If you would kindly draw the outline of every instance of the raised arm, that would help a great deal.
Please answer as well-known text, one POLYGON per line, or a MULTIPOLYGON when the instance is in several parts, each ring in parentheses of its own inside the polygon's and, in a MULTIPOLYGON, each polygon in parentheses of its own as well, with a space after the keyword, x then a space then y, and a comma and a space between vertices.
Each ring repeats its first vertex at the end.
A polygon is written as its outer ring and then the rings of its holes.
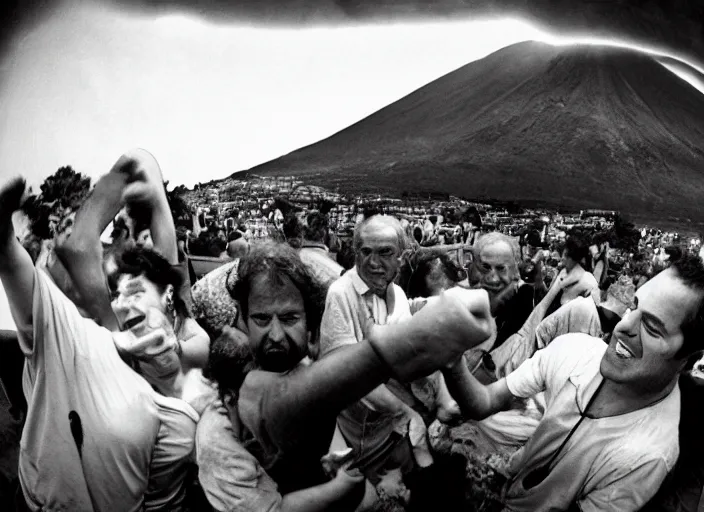
POLYGON ((7 295, 12 316, 19 331, 31 329, 32 322, 34 275, 35 270, 31 257, 22 246, 15 236, 12 220, 13 213, 19 209, 25 189, 25 181, 20 178, 15 178, 4 185, 0 190, 0 279, 7 295))
POLYGON ((121 156, 107 175, 100 179, 89 197, 77 212, 72 234, 55 252, 68 272, 79 295, 85 298, 81 306, 100 324, 111 330, 119 330, 120 326, 111 308, 109 291, 103 267, 103 250, 99 237, 127 201, 149 205, 153 210, 152 221, 158 221, 159 227, 153 237, 159 252, 173 262, 178 262, 175 231, 171 223, 172 238, 164 227, 171 216, 163 189, 163 183, 158 165, 151 154, 143 150, 134 150, 121 156))
POLYGON ((533 310, 519 331, 511 337, 491 354, 497 368, 497 375, 504 376, 510 373, 524 361, 531 356, 537 348, 536 339, 536 330, 545 317, 550 306, 564 288, 573 285, 576 281, 570 278, 566 279, 562 272, 553 282, 547 294, 533 310))
POLYGON ((427 375, 456 359, 467 350, 482 342, 491 335, 492 326, 487 293, 481 290, 468 290, 455 288, 446 292, 403 324, 369 326, 366 340, 356 344, 341 347, 307 367, 300 367, 286 375, 257 371, 249 373, 240 391, 239 410, 243 423, 261 439, 265 438, 278 447, 295 445, 302 439, 310 439, 314 425, 319 424, 321 418, 334 418, 343 410, 392 377, 405 382, 427 375))

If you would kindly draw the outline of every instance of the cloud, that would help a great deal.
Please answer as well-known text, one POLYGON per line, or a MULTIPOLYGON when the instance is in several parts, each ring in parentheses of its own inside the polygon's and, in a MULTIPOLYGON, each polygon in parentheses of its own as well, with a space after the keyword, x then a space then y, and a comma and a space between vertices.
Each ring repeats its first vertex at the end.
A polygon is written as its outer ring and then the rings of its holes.
MULTIPOLYGON (((684 57, 704 62, 704 3, 699 0, 564 0, 557 2, 550 0, 236 0, 103 0, 111 5, 129 11, 155 14, 182 13, 198 16, 217 23, 237 23, 280 26, 295 26, 340 25, 467 17, 493 17, 501 15, 519 15, 545 28, 579 34, 588 34, 626 39, 644 44, 662 46, 675 51, 684 57)), ((4 0, 0 9, 0 21, 3 27, 0 51, 29 23, 34 21, 58 4, 59 0, 4 0)))

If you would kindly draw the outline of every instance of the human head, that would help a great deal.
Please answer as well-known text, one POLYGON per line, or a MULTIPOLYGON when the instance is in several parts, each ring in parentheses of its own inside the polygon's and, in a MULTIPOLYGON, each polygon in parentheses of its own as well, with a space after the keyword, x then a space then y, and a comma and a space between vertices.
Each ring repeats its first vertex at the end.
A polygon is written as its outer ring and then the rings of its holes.
POLYGON ((356 226, 353 239, 355 251, 355 259, 357 271, 360 277, 375 294, 383 297, 389 284, 393 282, 399 269, 402 256, 410 247, 410 242, 406 236, 404 229, 396 218, 385 215, 377 214, 365 219, 356 226))
POLYGON ((313 279, 295 250, 286 244, 265 241, 252 245, 248 255, 241 262, 238 269, 238 279, 233 289, 232 295, 238 303, 249 332, 249 345, 255 357, 257 365, 265 370, 281 372, 290 370, 306 356, 316 358, 318 354, 318 334, 324 306, 324 292, 313 279))
POLYGON ((152 250, 154 246, 153 241, 151 236, 151 232, 149 228, 140 230, 135 238, 135 243, 136 247, 145 249, 152 250))
POLYGON ((602 308, 607 309, 622 318, 633 303, 636 290, 636 286, 631 278, 625 274, 618 277, 616 282, 610 285, 606 293, 606 299, 599 304, 602 308))
POLYGON ((498 232, 490 232, 479 237, 474 244, 474 256, 471 267, 472 281, 476 282, 489 293, 490 297, 495 296, 505 289, 512 283, 520 279, 519 268, 520 252, 517 242, 512 238, 498 232))
POLYGON ((569 236, 565 242, 562 254, 562 262, 566 270, 569 272, 584 261, 589 255, 589 246, 582 240, 574 236, 569 236))
POLYGON ((127 328, 131 328, 144 320, 150 308, 154 308, 168 317, 175 315, 188 317, 188 311, 184 302, 177 292, 182 286, 182 276, 167 260, 153 250, 134 247, 113 256, 114 271, 111 276, 111 280, 115 287, 112 305, 114 311, 120 324, 127 328))
POLYGON ((701 334, 704 327, 704 267, 699 257, 684 255, 669 268, 646 282, 636 293, 632 310, 628 311, 614 329, 607 351, 601 363, 601 371, 604 377, 628 387, 637 393, 654 394, 667 389, 672 385, 691 357, 701 354, 704 344, 701 334))
POLYGON ((412 258, 405 267, 401 277, 406 279, 400 283, 409 298, 437 296, 442 292, 455 286, 461 279, 463 270, 450 259, 446 253, 422 254, 412 258))
POLYGON ((320 212, 312 212, 306 218, 306 224, 304 228, 304 235, 305 239, 314 242, 325 243, 328 232, 328 216, 320 212))

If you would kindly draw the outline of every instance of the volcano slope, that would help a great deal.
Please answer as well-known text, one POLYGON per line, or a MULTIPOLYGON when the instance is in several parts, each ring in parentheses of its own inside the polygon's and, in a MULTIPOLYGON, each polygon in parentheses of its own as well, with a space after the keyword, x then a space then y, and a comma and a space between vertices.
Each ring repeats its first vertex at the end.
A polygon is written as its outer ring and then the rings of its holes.
POLYGON ((446 75, 326 139, 236 175, 295 175, 307 182, 352 193, 378 191, 394 195, 409 192, 443 192, 478 200, 517 201, 525 205, 555 208, 600 208, 620 210, 642 223, 704 227, 704 137, 704 95, 649 56, 638 51, 600 46, 553 46, 535 41, 512 45, 446 75))

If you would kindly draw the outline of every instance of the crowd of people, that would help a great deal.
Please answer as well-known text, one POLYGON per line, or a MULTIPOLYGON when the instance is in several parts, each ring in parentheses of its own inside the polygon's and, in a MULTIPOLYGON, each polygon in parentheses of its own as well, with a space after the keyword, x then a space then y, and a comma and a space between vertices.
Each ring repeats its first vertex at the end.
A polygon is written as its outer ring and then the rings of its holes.
POLYGON ((351 241, 341 242, 331 230, 328 216, 320 211, 286 218, 262 241, 230 229, 221 266, 200 278, 189 265, 189 240, 177 234, 164 190, 161 169, 151 153, 137 149, 123 154, 56 238, 44 258, 15 235, 12 218, 21 205, 25 184, 19 177, 0 187, 0 275, 16 330, 2 339, 22 352, 18 363, 0 365, 0 376, 16 417, 23 423, 14 505, 15 510, 136 511, 326 511, 470 509, 466 481, 472 461, 439 439, 460 426, 471 425, 474 449, 506 459, 499 503, 508 511, 697 511, 704 482, 704 462, 697 407, 702 397, 696 368, 704 350, 704 262, 698 253, 677 247, 631 255, 616 265, 607 239, 574 233, 561 245, 531 232, 520 238, 484 230, 469 220, 442 243, 433 243, 407 219, 371 211, 358 218, 351 241), (113 223, 109 244, 100 237, 113 223))

